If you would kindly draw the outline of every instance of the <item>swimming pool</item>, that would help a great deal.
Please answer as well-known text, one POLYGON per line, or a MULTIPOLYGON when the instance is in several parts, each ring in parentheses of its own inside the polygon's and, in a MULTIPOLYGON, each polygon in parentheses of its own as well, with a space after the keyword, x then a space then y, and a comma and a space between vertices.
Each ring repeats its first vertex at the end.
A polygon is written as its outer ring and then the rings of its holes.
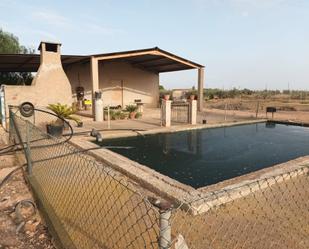
POLYGON ((191 186, 195 188, 203 187, 268 167, 309 154, 309 128, 297 126, 278 124, 269 122, 235 126, 224 128, 220 128, 204 129, 169 133, 104 140, 100 145, 103 146, 116 146, 109 149, 151 168, 180 182, 191 186))

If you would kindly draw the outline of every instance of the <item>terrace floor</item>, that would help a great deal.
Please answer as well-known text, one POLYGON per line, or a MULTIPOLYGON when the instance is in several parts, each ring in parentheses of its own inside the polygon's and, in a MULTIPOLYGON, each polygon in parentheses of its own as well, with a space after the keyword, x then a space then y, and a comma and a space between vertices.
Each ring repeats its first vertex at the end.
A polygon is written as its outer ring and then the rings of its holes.
MULTIPOLYGON (((83 133, 89 132, 93 129, 99 130, 104 130, 104 134, 112 137, 117 136, 125 136, 136 135, 136 133, 148 131, 156 131, 155 133, 159 132, 162 130, 166 130, 166 128, 161 126, 160 112, 160 108, 148 108, 144 110, 142 118, 138 119, 112 120, 110 122, 110 127, 108 127, 108 121, 98 122, 93 121, 92 114, 92 110, 82 111, 78 113, 83 122, 83 127, 80 128, 75 126, 73 127, 75 133, 83 133)), ((238 116, 233 113, 226 114, 226 119, 224 113, 217 113, 206 111, 198 114, 197 121, 198 125, 194 126, 183 123, 177 123, 173 122, 170 129, 181 130, 191 128, 196 128, 202 124, 202 120, 206 119, 208 125, 212 125, 217 124, 219 125, 230 124, 237 122, 257 120, 251 116, 238 116)))

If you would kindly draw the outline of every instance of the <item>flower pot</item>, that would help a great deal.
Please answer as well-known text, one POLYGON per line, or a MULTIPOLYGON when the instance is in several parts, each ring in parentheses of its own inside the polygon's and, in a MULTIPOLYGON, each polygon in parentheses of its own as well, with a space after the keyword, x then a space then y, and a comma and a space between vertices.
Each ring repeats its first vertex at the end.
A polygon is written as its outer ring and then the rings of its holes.
POLYGON ((190 95, 190 100, 195 100, 195 97, 197 96, 193 95, 190 95))
MULTIPOLYGON (((63 129, 65 130, 69 130, 70 126, 70 125, 69 121, 65 121, 67 122, 63 122, 63 129)), ((59 126, 59 125, 58 124, 58 126, 59 126)))
POLYGON ((164 100, 169 100, 170 99, 170 95, 164 95, 164 100))
POLYGON ((64 127, 63 125, 58 125, 48 124, 46 125, 47 131, 47 133, 52 136, 54 137, 58 137, 62 136, 64 127))
POLYGON ((136 112, 131 112, 129 115, 130 119, 134 119, 136 115, 136 112))

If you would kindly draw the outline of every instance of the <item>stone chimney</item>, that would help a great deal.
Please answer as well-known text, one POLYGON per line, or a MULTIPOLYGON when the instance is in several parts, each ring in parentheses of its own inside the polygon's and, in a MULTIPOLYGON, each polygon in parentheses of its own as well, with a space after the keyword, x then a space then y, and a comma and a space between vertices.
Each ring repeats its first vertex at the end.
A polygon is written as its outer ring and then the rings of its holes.
POLYGON ((57 43, 41 42, 39 47, 40 53, 40 66, 30 86, 6 85, 3 88, 5 98, 6 114, 8 118, 8 105, 19 105, 24 102, 31 102, 36 106, 34 107, 44 108, 50 104, 57 103, 66 104, 70 106, 72 105, 72 94, 71 85, 62 67, 60 50, 61 44, 57 43))
POLYGON ((40 66, 37 73, 32 81, 32 85, 35 89, 36 93, 41 95, 40 98, 46 98, 45 101, 38 101, 41 105, 45 105, 58 102, 62 104, 72 104, 72 94, 71 85, 63 69, 61 61, 61 55, 60 51, 61 43, 41 42, 38 49, 40 50, 40 66))

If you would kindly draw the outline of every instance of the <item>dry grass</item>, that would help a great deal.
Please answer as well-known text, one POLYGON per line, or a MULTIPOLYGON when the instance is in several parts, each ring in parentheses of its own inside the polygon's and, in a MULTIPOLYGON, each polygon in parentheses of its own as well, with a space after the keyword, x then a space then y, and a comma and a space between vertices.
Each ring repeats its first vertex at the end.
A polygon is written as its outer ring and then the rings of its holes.
POLYGON ((255 249, 274 248, 283 249, 283 248, 304 249, 309 248, 309 205, 308 201, 309 197, 309 188, 308 175, 304 175, 291 179, 286 179, 282 182, 271 186, 266 189, 255 192, 242 198, 216 208, 202 215, 193 216, 179 209, 174 218, 174 233, 183 235, 190 248, 198 248, 203 249, 210 248, 214 249, 229 248, 249 248, 255 249))

